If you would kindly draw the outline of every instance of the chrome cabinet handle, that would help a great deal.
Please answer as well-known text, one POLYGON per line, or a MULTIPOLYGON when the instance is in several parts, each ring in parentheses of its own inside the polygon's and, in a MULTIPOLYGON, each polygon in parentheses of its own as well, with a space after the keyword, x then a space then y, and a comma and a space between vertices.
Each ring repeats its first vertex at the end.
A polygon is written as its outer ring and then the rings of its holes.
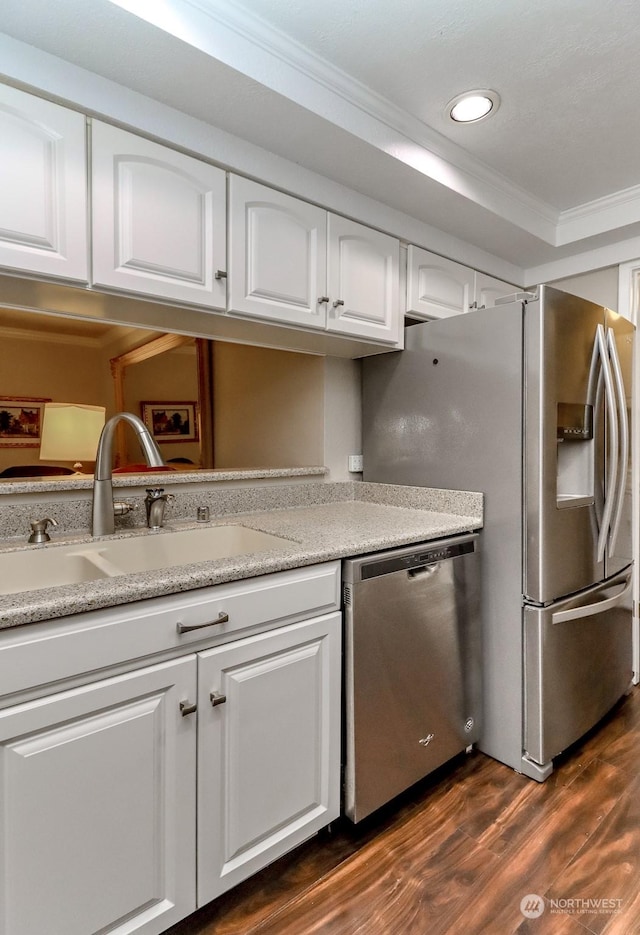
POLYGON ((317 301, 320 304, 328 303, 330 300, 329 296, 320 296, 317 301))
POLYGON ((219 614, 217 619, 206 623, 195 625, 185 625, 179 622, 176 627, 179 634, 182 634, 187 632, 225 623, 229 621, 229 615, 222 611, 219 614))
POLYGON ((227 701, 227 696, 220 692, 216 692, 214 691, 210 693, 210 697, 211 703, 214 707, 218 705, 223 704, 227 701))
POLYGON ((197 703, 191 703, 187 700, 184 700, 179 703, 179 707, 182 715, 184 717, 191 714, 196 712, 197 708, 197 703))
POLYGON ((219 280, 227 278, 227 272, 222 270, 216 270, 215 275, 215 280, 219 280))
POLYGON ((333 302, 333 308, 336 308, 340 306, 344 306, 345 302, 339 299, 333 302))

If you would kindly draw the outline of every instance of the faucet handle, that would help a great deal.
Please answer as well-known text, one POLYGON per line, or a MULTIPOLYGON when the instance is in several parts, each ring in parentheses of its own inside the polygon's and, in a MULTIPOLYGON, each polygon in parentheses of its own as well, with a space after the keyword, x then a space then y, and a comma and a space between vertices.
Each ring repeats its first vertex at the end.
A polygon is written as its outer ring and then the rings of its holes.
POLYGON ((113 511, 115 516, 122 516, 127 514, 137 509, 137 504, 133 502, 121 501, 113 501, 113 511))
POLYGON ((163 500, 166 502, 170 502, 175 500, 175 495, 171 493, 165 494, 164 488, 146 488, 147 497, 146 500, 156 501, 157 500, 163 500))
POLYGON ((55 527, 59 524, 52 518, 46 517, 44 518, 30 523, 32 532, 28 540, 29 543, 44 543, 50 541, 50 537, 46 530, 49 525, 55 527))

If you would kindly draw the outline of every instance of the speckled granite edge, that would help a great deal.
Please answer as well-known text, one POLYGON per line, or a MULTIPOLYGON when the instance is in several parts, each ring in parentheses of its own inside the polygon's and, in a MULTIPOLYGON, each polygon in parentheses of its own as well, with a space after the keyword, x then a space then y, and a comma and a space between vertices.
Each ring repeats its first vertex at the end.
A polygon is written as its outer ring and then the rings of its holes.
MULTIPOLYGON (((292 468, 259 468, 243 470, 229 470, 225 469, 189 471, 180 471, 125 474, 114 474, 113 479, 113 487, 134 487, 163 484, 187 484, 216 483, 232 481, 251 481, 263 479, 321 476, 328 474, 328 469, 324 465, 292 468)), ((0 497, 21 494, 28 494, 73 492, 89 490, 93 487, 93 475, 65 476, 51 477, 37 479, 4 479, 0 481, 0 497)))
POLYGON ((481 514, 483 507, 483 494, 479 492, 460 491, 435 488, 404 486, 363 482, 354 484, 354 497, 359 500, 409 509, 427 510, 450 514, 481 514))

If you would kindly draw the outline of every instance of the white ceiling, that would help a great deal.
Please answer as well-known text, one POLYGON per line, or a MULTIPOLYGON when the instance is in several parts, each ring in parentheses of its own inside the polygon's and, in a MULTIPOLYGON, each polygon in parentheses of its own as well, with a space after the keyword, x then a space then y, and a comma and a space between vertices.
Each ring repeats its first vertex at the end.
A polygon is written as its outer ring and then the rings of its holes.
POLYGON ((242 0, 1 0, 0 31, 261 146, 526 269, 563 257, 640 237, 640 121, 633 119, 640 85, 640 4, 633 0, 427 0, 242 0), (447 121, 442 111, 448 100, 468 88, 491 88, 501 95, 501 109, 487 122, 463 127, 447 121))

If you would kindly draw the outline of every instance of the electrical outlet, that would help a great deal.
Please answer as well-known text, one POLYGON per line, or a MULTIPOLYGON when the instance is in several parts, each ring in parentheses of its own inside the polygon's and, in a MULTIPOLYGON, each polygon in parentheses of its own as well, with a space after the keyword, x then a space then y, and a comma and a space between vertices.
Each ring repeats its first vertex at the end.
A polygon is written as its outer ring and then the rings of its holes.
POLYGON ((349 455, 348 458, 348 468, 349 472, 355 473, 363 471, 363 455, 349 455))

